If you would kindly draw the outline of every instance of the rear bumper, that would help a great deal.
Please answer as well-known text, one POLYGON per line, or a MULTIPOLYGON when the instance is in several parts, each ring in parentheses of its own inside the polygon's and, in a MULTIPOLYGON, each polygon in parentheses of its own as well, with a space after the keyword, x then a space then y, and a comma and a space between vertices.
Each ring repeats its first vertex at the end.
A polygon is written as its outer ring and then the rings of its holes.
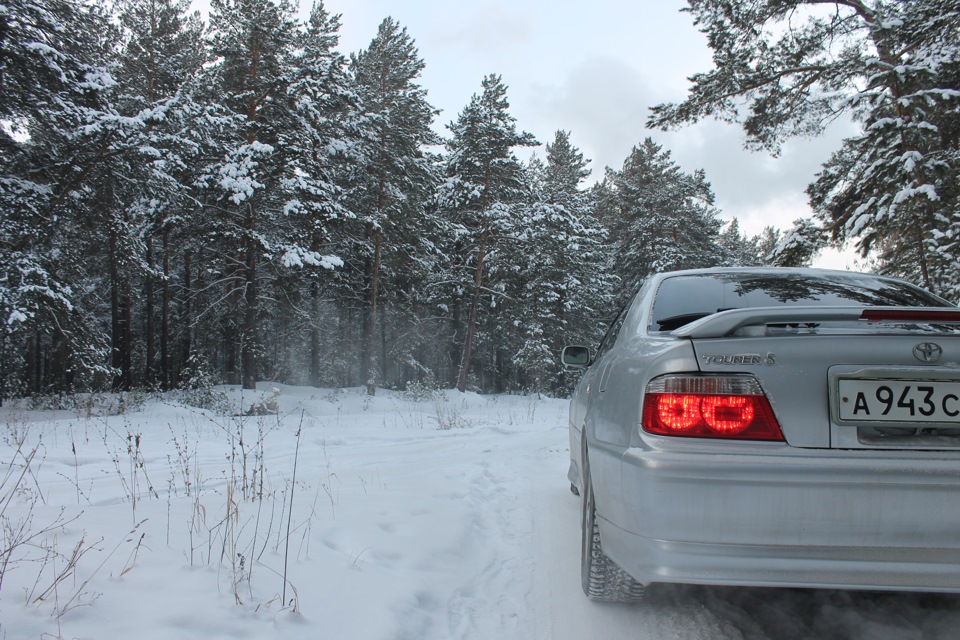
POLYGON ((628 449, 622 459, 622 500, 606 500, 600 515, 604 552, 641 582, 668 582, 939 591, 960 592, 960 456, 936 452, 894 461, 888 452, 798 450, 783 446, 748 445, 748 453, 699 449, 697 443, 683 443, 676 449, 628 449))
POLYGON ((614 528, 602 530, 604 546, 630 550, 630 559, 617 558, 617 563, 643 583, 662 582, 723 585, 883 590, 960 593, 960 554, 954 549, 879 549, 848 547, 821 547, 720 545, 672 542, 645 538, 614 528))

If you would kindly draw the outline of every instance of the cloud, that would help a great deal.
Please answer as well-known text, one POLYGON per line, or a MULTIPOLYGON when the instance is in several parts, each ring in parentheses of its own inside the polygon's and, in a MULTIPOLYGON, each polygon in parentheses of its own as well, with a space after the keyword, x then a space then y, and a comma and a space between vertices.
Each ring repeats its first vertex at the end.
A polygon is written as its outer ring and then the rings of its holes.
MULTIPOLYGON (((779 157, 744 149, 744 135, 739 126, 708 120, 670 132, 647 129, 645 125, 650 106, 673 98, 665 95, 666 87, 660 87, 631 63, 617 58, 594 57, 573 68, 555 87, 542 83, 524 88, 523 108, 532 110, 520 118, 520 122, 537 122, 570 131, 572 141, 592 160, 593 180, 601 180, 604 167, 620 168, 633 147, 649 136, 671 153, 673 160, 687 172, 704 169, 725 218, 738 217, 745 232, 758 233, 767 225, 788 229, 796 218, 811 216, 805 189, 844 138, 855 133, 850 122, 835 123, 823 136, 813 139, 791 139, 786 142, 779 157)), ((552 131, 534 131, 542 139, 552 139, 552 131)))
POLYGON ((499 4, 488 3, 456 16, 450 16, 455 19, 444 25, 443 32, 435 34, 435 39, 439 44, 466 49, 470 55, 480 58, 489 58, 498 52, 505 56, 510 56, 509 52, 523 47, 533 40, 534 30, 528 16, 499 4))
POLYGON ((703 168, 714 189, 718 202, 726 217, 736 216, 744 222, 743 229, 755 232, 770 224, 785 229, 797 218, 811 216, 805 190, 833 152, 840 147, 842 139, 855 133, 854 125, 848 122, 835 123, 823 136, 812 139, 791 139, 786 142, 779 157, 760 151, 749 151, 743 148, 744 136, 739 126, 713 121, 704 122, 673 132, 659 134, 658 140, 673 151, 676 161, 687 170, 703 168))
MULTIPOLYGON (((524 96, 523 106, 518 99, 518 110, 528 108, 533 112, 524 121, 545 123, 553 129, 571 130, 572 142, 590 158, 595 180, 601 178, 604 167, 620 168, 633 147, 642 141, 650 133, 644 127, 647 111, 653 92, 641 74, 629 64, 615 58, 593 57, 570 71, 558 86, 535 84, 519 89, 524 96)), ((535 131, 542 138, 552 139, 551 131, 535 131)))

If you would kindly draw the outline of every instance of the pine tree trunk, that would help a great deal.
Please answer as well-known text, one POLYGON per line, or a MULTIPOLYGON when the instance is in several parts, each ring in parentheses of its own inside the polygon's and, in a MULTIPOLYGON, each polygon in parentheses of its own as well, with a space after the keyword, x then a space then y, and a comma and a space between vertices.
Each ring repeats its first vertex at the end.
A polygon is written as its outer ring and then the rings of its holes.
MULTIPOLYGON (((165 227, 162 236, 162 245, 163 257, 162 268, 163 274, 161 312, 161 321, 159 345, 160 349, 159 362, 159 372, 161 383, 161 388, 165 390, 169 389, 171 385, 170 363, 169 356, 169 329, 170 297, 169 244, 169 232, 165 227)), ((189 280, 187 280, 185 286, 189 296, 189 280)))
POLYGON ((925 247, 923 226, 920 216, 915 214, 914 217, 914 227, 916 235, 916 242, 918 247, 919 257, 918 261, 920 269, 923 288, 933 291, 929 273, 928 262, 925 247))
MULTIPOLYGON (((168 357, 163 355, 166 351, 169 338, 168 322, 170 301, 169 286, 166 281, 164 295, 165 303, 163 337, 161 349, 162 353, 161 358, 162 366, 166 368, 165 379, 169 380, 170 386, 176 386, 179 382, 179 372, 189 361, 193 347, 192 342, 192 312, 191 251, 186 251, 184 255, 184 271, 183 298, 181 320, 183 336, 181 347, 181 357, 178 371, 175 375, 171 370, 168 357)), ((165 250, 165 273, 168 273, 167 253, 165 250)))
POLYGON ((318 325, 320 309, 319 300, 319 286, 315 281, 311 285, 311 319, 310 342, 310 384, 315 388, 320 387, 320 334, 318 325))
MULTIPOLYGON (((257 338, 258 294, 256 283, 257 258, 258 248, 254 239, 257 219, 253 204, 248 199, 246 207, 246 218, 244 226, 247 233, 243 244, 245 257, 243 270, 244 274, 244 312, 241 334, 241 382, 244 389, 252 390, 256 389, 256 371, 258 343, 257 338)), ((264 98, 253 92, 246 98, 247 144, 252 144, 257 141, 259 101, 264 98)), ((262 52, 262 43, 257 35, 248 43, 250 60, 248 75, 249 86, 254 87, 259 86, 259 71, 262 52)))
POLYGON ((116 232, 111 230, 109 235, 108 252, 110 279, 111 323, 111 365, 114 370, 112 389, 115 393, 123 389, 123 366, 124 358, 123 353, 124 349, 122 307, 117 259, 117 241, 116 232))
POLYGON ((119 269, 118 238, 116 230, 112 228, 109 235, 108 251, 111 297, 111 334, 112 356, 111 363, 115 371, 112 386, 114 392, 129 390, 132 385, 131 357, 132 347, 132 335, 131 324, 132 304, 127 279, 121 276, 119 269))
POLYGON ((464 328, 462 319, 463 315, 463 294, 455 296, 453 303, 453 311, 451 320, 450 335, 450 345, 447 360, 444 364, 450 368, 445 372, 451 386, 457 386, 459 379, 459 368, 456 364, 462 357, 462 348, 464 328))
POLYGON ((249 236, 246 242, 244 277, 245 290, 244 295, 244 311, 241 350, 242 384, 244 389, 252 390, 256 388, 256 371, 258 294, 256 284, 256 249, 252 236, 255 230, 255 222, 253 206, 248 203, 247 227, 249 236))
POLYGON ((154 311, 154 280, 152 272, 154 267, 153 244, 152 236, 147 236, 146 241, 146 259, 149 270, 145 279, 145 301, 146 329, 145 342, 146 354, 145 381, 148 386, 153 386, 156 377, 154 311))
POLYGON ((43 341, 41 332, 38 330, 35 337, 33 354, 35 359, 33 371, 34 377, 34 384, 33 389, 35 393, 41 393, 43 386, 43 341))
POLYGON ((367 339, 365 360, 367 364, 366 383, 368 395, 375 396, 377 388, 378 368, 376 353, 377 349, 377 321, 381 244, 382 233, 380 229, 374 229, 373 233, 374 247, 370 287, 369 316, 367 324, 367 339))
MULTIPOLYGON (((349 353, 346 349, 349 345, 353 344, 355 340, 354 323, 354 316, 351 308, 341 308, 340 314, 339 339, 339 343, 342 353, 349 353)), ((343 387, 350 387, 354 386, 354 374, 355 370, 352 362, 347 362, 340 377, 343 387)))
POLYGON ((468 375, 473 353, 473 344, 476 332, 483 277, 483 271, 488 234, 487 230, 481 233, 477 259, 477 265, 475 275, 475 285, 468 318, 466 332, 457 385, 457 389, 462 393, 466 390, 468 375))
POLYGON ((7 375, 7 356, 6 358, 9 330, 9 326, 5 325, 2 330, 2 338, 0 338, 0 408, 2 408, 5 394, 7 375))
MULTIPOLYGON (((566 331, 565 304, 565 291, 561 288, 558 292, 556 315, 559 329, 555 335, 554 342, 554 349, 557 355, 561 353, 565 344, 566 339, 564 335, 566 331)), ((562 394, 566 389, 567 384, 565 367, 560 366, 558 370, 557 388, 553 389, 554 392, 562 394)))
MULTIPOLYGON (((364 311, 361 318, 361 335, 356 345, 361 384, 366 385, 370 379, 371 369, 368 346, 373 328, 371 324, 371 316, 369 312, 372 302, 373 257, 365 254, 364 261, 362 291, 364 311)), ((369 243, 373 234, 372 223, 366 223, 364 230, 364 241, 369 243)))
POLYGON ((23 375, 27 392, 32 394, 38 390, 37 379, 35 375, 36 371, 37 349, 39 345, 38 341, 31 336, 27 341, 23 375))
MULTIPOLYGON (((381 380, 385 381, 389 383, 391 380, 387 367, 388 360, 387 357, 388 352, 387 347, 387 309, 381 305, 380 312, 380 320, 379 324, 380 330, 380 338, 379 345, 380 349, 379 370, 381 380)), ((393 380, 395 386, 396 381, 393 380)))
POLYGON ((123 332, 122 336, 123 342, 122 376, 123 380, 123 390, 128 391, 133 387, 132 352, 132 299, 130 293, 129 282, 124 282, 123 299, 123 332))
POLYGON ((501 394, 505 392, 507 375, 508 371, 507 363, 509 359, 506 354, 506 350, 499 347, 495 349, 495 379, 493 382, 493 388, 497 394, 501 394))

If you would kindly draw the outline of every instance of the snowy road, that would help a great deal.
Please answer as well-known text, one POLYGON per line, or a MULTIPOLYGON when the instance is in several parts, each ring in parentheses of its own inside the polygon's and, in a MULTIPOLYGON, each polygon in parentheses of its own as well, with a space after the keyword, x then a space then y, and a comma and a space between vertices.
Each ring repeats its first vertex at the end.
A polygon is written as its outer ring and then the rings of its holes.
POLYGON ((565 478, 568 456, 564 411, 555 423, 539 420, 512 433, 489 440, 482 436, 487 453, 479 463, 484 481, 472 487, 478 509, 488 512, 484 519, 497 525, 483 537, 482 550, 490 556, 490 566, 499 569, 481 574, 470 591, 501 594, 492 607, 475 607, 472 624, 466 625, 456 613, 449 638, 535 638, 545 640, 578 640, 593 638, 609 640, 707 639, 716 640, 815 639, 879 640, 960 639, 960 596, 926 594, 851 592, 824 590, 726 588, 683 585, 656 585, 649 588, 647 601, 637 606, 597 603, 586 600, 580 587, 579 499, 570 493, 565 478), (510 620, 508 602, 520 603, 523 589, 529 589, 516 613, 518 620, 510 620), (515 545, 524 545, 530 558, 526 562, 515 545), (511 531, 512 537, 506 541, 504 531, 511 531), (504 576, 512 572, 526 575, 504 576))
MULTIPOLYGON (((697 640, 834 639, 867 640, 960 639, 960 596, 654 585, 641 606, 619 606, 588 601, 581 593, 579 571, 579 499, 570 493, 565 475, 568 462, 565 401, 448 393, 419 401, 388 391, 371 400, 357 390, 334 392, 285 387, 280 396, 281 416, 216 418, 163 398, 116 417, 2 409, 0 419, 5 428, 0 457, 6 469, 18 469, 15 442, 38 448, 37 460, 17 491, 0 484, 5 528, 30 516, 34 530, 62 513, 75 520, 45 537, 43 545, 18 548, 0 590, 0 638, 191 639, 249 638, 383 640, 697 640), (78 541, 85 550, 71 574, 45 591, 78 541), (58 551, 44 563, 35 556, 44 548, 58 551)), ((248 407, 253 400, 230 391, 237 406, 248 407)))

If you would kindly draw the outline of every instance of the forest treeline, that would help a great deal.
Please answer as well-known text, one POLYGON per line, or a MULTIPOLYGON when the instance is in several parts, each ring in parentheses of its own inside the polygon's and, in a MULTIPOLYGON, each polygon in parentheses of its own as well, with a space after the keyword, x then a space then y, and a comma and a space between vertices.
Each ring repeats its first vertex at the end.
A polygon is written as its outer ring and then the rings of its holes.
MULTIPOLYGON (((0 29, 0 398, 91 389, 174 388, 216 381, 253 387, 259 379, 331 387, 404 388, 410 384, 494 391, 565 393, 569 385, 557 356, 565 341, 597 342, 611 314, 645 275, 664 269, 719 265, 804 264, 825 244, 856 240, 880 270, 908 277, 944 294, 954 294, 960 275, 954 255, 957 191, 956 24, 930 8, 924 26, 865 14, 868 3, 830 2, 845 20, 843 36, 894 70, 860 83, 850 51, 840 49, 828 15, 810 14, 806 45, 780 51, 784 31, 749 28, 785 19, 784 8, 824 2, 690 2, 696 23, 726 57, 757 55, 756 37, 767 37, 765 66, 750 69, 717 53, 718 72, 696 76, 687 103, 655 107, 650 126, 671 127, 712 115, 744 123, 748 139, 775 152, 786 135, 817 132, 817 125, 845 111, 864 123, 862 138, 847 141, 810 188, 815 217, 750 238, 721 218, 704 172, 684 173, 652 138, 639 141, 619 169, 609 168, 589 187, 589 163, 564 130, 543 142, 517 127, 501 77, 489 74, 441 137, 435 130, 438 113, 418 80, 425 65, 405 27, 386 17, 367 48, 348 56, 338 51, 339 18, 317 2, 305 22, 287 0, 213 0, 206 24, 185 0, 4 0, 0 29), (819 50, 820 76, 794 78, 780 63, 796 65, 819 50), (816 102, 813 89, 821 85, 845 103, 816 102), (871 28, 895 35, 870 48, 871 28), (846 62, 838 71, 827 63, 838 57, 846 62), (766 3, 766 14, 744 13, 766 3)), ((950 3, 873 2, 883 10, 950 3)))

